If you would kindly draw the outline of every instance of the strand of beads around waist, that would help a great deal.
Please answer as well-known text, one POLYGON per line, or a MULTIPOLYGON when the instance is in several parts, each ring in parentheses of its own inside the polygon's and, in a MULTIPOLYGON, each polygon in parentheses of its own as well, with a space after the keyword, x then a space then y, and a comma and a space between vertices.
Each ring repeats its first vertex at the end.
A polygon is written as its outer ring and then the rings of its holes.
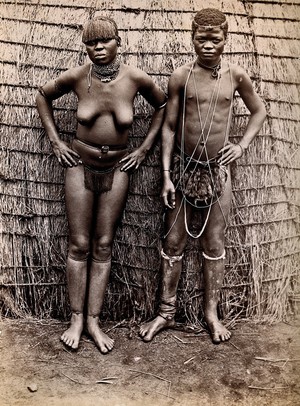
POLYGON ((105 144, 99 144, 87 141, 84 141, 78 138, 75 138, 76 141, 84 145, 97 149, 103 153, 106 153, 110 151, 119 151, 124 150, 128 148, 127 144, 111 144, 113 145, 105 144))
POLYGON ((205 161, 203 160, 195 159, 189 155, 182 151, 178 145, 177 144, 174 153, 184 164, 184 166, 198 166, 203 168, 216 167, 220 166, 218 162, 218 158, 214 157, 210 159, 205 161))
POLYGON ((94 170, 98 170, 103 171, 104 167, 106 169, 115 167, 118 162, 128 153, 127 145, 98 145, 100 144, 89 145, 92 143, 88 143, 77 138, 74 138, 72 142, 71 148, 79 155, 79 159, 78 163, 82 164, 86 167, 94 170))

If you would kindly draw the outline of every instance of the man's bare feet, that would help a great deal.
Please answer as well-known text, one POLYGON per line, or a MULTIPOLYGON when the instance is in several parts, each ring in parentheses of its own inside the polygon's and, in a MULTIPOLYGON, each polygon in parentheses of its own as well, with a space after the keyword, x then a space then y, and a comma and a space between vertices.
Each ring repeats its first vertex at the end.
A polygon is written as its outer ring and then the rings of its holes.
POLYGON ((143 341, 147 342, 151 341, 156 334, 160 331, 167 328, 171 328, 174 327, 175 323, 174 319, 168 320, 167 320, 159 315, 158 315, 155 319, 147 323, 143 324, 140 328, 139 334, 143 340, 143 341))
POLYGON ((94 341, 96 345, 99 349, 101 353, 106 354, 113 349, 114 345, 114 340, 112 339, 101 330, 99 324, 99 317, 89 316, 87 318, 87 329, 89 334, 90 334, 94 341))
POLYGON ((229 340, 231 336, 231 332, 221 323, 217 317, 210 317, 206 316, 206 321, 211 335, 212 341, 214 344, 218 344, 225 341, 229 340))
POLYGON ((83 315, 82 313, 72 313, 71 322, 71 324, 69 328, 63 333, 61 337, 61 342, 62 340, 64 344, 73 349, 78 349, 79 343, 83 329, 84 320, 83 315))

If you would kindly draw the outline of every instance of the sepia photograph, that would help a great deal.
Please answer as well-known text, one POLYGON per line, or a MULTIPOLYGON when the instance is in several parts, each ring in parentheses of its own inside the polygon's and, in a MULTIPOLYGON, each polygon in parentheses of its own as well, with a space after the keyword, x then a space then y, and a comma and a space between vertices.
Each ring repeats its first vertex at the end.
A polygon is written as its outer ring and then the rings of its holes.
POLYGON ((0 131, 1 174, 0 367, 0 406, 296 406, 300 400, 300 0, 0 0, 0 76, 1 98, 0 131))

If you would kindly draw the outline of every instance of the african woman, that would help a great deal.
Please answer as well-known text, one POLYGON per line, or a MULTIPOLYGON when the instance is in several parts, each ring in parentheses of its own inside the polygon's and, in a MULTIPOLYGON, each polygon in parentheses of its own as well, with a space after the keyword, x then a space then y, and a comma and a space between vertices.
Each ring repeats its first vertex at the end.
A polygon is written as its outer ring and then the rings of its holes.
POLYGON ((106 17, 94 17, 84 26, 82 38, 90 61, 82 66, 69 69, 53 80, 40 87, 36 99, 38 111, 58 162, 65 168, 65 197, 69 231, 69 246, 67 260, 67 278, 70 306, 72 312, 70 326, 61 336, 63 343, 73 349, 78 348, 84 326, 101 352, 105 354, 112 350, 115 341, 100 329, 99 318, 111 269, 111 260, 112 246, 116 228, 126 201, 129 182, 129 171, 138 168, 153 144, 162 122, 166 96, 147 74, 139 69, 122 63, 118 54, 118 50, 121 42, 115 21, 106 17), (75 138, 70 145, 61 139, 53 115, 52 101, 69 92, 74 92, 77 97, 77 132, 75 138), (128 152, 128 142, 129 130, 133 122, 133 102, 138 92, 155 108, 146 138, 139 147, 132 152, 128 152))

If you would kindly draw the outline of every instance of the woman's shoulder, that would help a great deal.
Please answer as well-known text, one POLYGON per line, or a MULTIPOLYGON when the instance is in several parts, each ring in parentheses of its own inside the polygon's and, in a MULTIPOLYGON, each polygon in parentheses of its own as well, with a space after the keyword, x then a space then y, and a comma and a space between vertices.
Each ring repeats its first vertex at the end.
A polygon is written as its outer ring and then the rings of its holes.
POLYGON ((134 78, 142 78, 149 75, 148 74, 148 73, 141 69, 135 66, 123 63, 122 66, 125 73, 133 77, 134 78))
POLYGON ((129 79, 139 88, 148 87, 146 88, 153 86, 153 81, 150 74, 139 68, 135 66, 124 64, 122 64, 122 66, 123 74, 129 79))
POLYGON ((74 80, 79 79, 84 75, 86 75, 88 72, 90 68, 90 64, 84 64, 86 65, 75 66, 77 67, 72 67, 68 69, 61 74, 61 76, 64 76, 74 80))

